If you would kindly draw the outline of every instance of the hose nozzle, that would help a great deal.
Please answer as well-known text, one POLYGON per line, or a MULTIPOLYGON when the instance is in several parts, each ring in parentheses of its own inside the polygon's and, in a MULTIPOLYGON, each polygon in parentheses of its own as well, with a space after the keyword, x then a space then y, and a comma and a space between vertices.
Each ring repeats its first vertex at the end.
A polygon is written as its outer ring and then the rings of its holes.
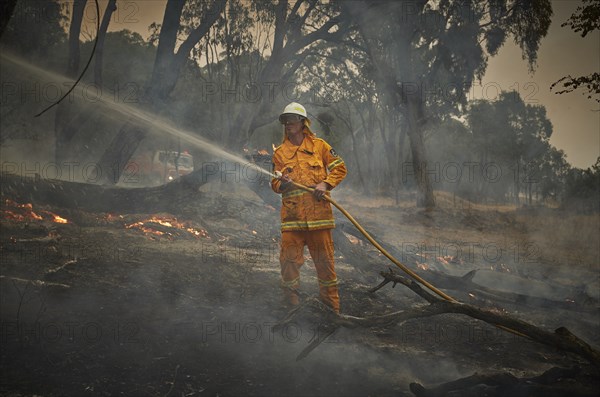
POLYGON ((281 179, 282 175, 283 176, 282 172, 278 171, 274 171, 276 172, 274 174, 277 179, 281 179))

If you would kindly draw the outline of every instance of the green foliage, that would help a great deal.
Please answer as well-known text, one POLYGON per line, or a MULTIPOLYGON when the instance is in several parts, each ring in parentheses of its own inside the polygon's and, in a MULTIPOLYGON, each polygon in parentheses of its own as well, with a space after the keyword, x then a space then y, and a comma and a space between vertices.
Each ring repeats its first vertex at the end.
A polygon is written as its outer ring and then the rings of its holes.
POLYGON ((584 170, 573 168, 568 174, 566 180, 566 193, 562 204, 567 208, 573 209, 584 212, 600 212, 600 157, 598 157, 596 163, 591 167, 584 170))
POLYGON ((518 204, 520 194, 524 188, 530 202, 533 189, 543 197, 557 196, 560 192, 559 186, 563 181, 565 166, 564 153, 556 150, 548 143, 553 131, 552 125, 543 106, 526 104, 517 92, 502 92, 498 100, 494 102, 486 101, 476 101, 468 108, 467 119, 473 138, 473 152, 479 154, 481 163, 495 163, 502 166, 504 175, 513 173, 513 178, 500 189, 496 188, 493 194, 505 198, 510 192, 518 204))
MULTIPOLYGON (((589 32, 600 29, 600 0, 583 0, 584 6, 578 6, 574 14, 564 23, 560 26, 569 26, 575 32, 581 32, 581 36, 585 37, 589 32)), ((558 84, 562 83, 562 89, 556 92, 556 94, 570 93, 578 89, 584 89, 588 99, 593 99, 600 104, 600 73, 595 72, 587 76, 571 77, 570 75, 563 77, 551 85, 550 90, 554 89, 558 84)))
POLYGON ((498 52, 501 47, 504 43, 506 39, 506 31, 500 27, 494 27, 485 33, 486 46, 486 50, 491 56, 495 56, 498 52))
MULTIPOLYGON (((107 88, 116 88, 124 89, 127 85, 127 90, 131 93, 134 88, 137 92, 134 94, 136 99, 141 93, 140 91, 151 75, 156 48, 145 42, 141 35, 126 29, 115 32, 106 32, 104 55, 103 79, 107 88)), ((87 59, 93 46, 93 40, 82 44, 81 49, 83 59, 87 59)), ((90 70, 89 75, 91 80, 92 74, 90 70)))
POLYGON ((1 39, 1 43, 21 56, 41 58, 46 57, 58 48, 66 43, 67 36, 64 26, 67 20, 64 10, 66 3, 53 0, 41 1, 26 1, 19 1, 1 39))
MULTIPOLYGON (((277 111, 288 102, 295 99, 306 104, 313 117, 313 128, 328 139, 344 157, 351 170, 347 183, 361 184, 371 192, 380 187, 389 191, 403 186, 401 167, 413 156, 407 144, 406 104, 411 92, 418 92, 429 158, 434 163, 495 162, 502 165, 506 173, 522 171, 537 178, 533 183, 518 179, 486 186, 480 181, 440 186, 475 199, 490 198, 501 200, 532 189, 543 197, 564 197, 563 185, 569 169, 564 154, 548 144, 553 129, 543 107, 526 104, 516 93, 503 93, 497 102, 480 101, 469 103, 467 94, 474 81, 483 76, 490 56, 496 55, 506 40, 512 39, 522 48, 523 54, 533 68, 540 41, 547 32, 552 11, 548 0, 438 1, 339 2, 291 1, 282 9, 278 0, 252 2, 229 0, 225 11, 194 48, 160 114, 178 125, 225 145, 234 143, 254 149, 264 149, 281 141, 281 128, 276 122, 277 111), (368 21, 365 38, 350 11, 355 4, 366 4, 363 17, 368 21), (241 126, 248 118, 260 118, 256 133, 250 137, 241 126), (271 97, 268 85, 259 86, 259 101, 250 100, 251 89, 258 83, 273 84, 275 96, 271 97), (311 41, 312 36, 329 23, 332 30, 320 32, 317 39, 311 41), (284 84, 291 88, 282 94, 284 84), (372 62, 372 53, 380 62, 372 62)), ((104 49, 104 82, 106 91, 120 89, 119 100, 138 99, 151 77, 161 25, 156 23, 150 25, 151 38, 145 43, 140 35, 126 30, 107 34, 104 49)), ((66 46, 65 18, 57 2, 47 1, 48 7, 55 9, 60 17, 51 23, 26 27, 12 22, 12 32, 1 39, 3 43, 30 53, 66 46)), ((209 9, 210 1, 187 0, 183 9, 178 37, 179 44, 198 26, 209 9)), ((93 43, 82 43, 82 58, 87 59, 93 43)), ((90 128, 105 128, 102 123, 92 120, 90 128)), ((63 54, 56 57, 64 66, 67 60, 63 54)))
POLYGON ((515 43, 519 45, 523 53, 523 58, 527 60, 529 64, 530 71, 533 71, 537 58, 537 54, 541 40, 547 34, 553 13, 551 4, 549 0, 528 0, 526 1, 515 1, 512 6, 514 10, 501 25, 513 35, 515 43))
POLYGON ((578 6, 574 14, 565 22, 560 26, 569 26, 575 33, 580 33, 583 38, 590 32, 595 30, 600 29, 600 0, 583 0, 583 6, 578 6))
POLYGON ((554 89, 555 86, 561 83, 563 88, 555 93, 558 94, 569 93, 578 89, 583 88, 588 99, 592 99, 600 103, 600 73, 595 72, 587 76, 571 77, 570 75, 563 77, 551 85, 550 89, 554 89))

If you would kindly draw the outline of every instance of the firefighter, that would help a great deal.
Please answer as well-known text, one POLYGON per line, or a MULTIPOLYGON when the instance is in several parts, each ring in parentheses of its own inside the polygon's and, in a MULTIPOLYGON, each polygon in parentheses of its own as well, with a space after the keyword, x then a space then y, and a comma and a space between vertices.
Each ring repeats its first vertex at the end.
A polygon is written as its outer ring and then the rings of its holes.
POLYGON ((278 171, 282 173, 282 177, 272 179, 271 186, 276 193, 282 194, 281 225, 282 236, 280 258, 282 285, 287 303, 293 305, 299 304, 298 294, 294 292, 299 288, 300 268, 304 262, 304 247, 307 246, 316 268, 321 300, 339 314, 340 307, 336 273, 334 266, 334 249, 331 230, 335 227, 331 204, 322 198, 345 178, 347 172, 344 162, 328 143, 317 137, 310 129, 310 124, 305 108, 297 103, 289 103, 278 119, 284 127, 284 141, 274 152, 273 159, 274 172, 278 171), (292 181, 314 188, 314 193, 294 188, 292 181))

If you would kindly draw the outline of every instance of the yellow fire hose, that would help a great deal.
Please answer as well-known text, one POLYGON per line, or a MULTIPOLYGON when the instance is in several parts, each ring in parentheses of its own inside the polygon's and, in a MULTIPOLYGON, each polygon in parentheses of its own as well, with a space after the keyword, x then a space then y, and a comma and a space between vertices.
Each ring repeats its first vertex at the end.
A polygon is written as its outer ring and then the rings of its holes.
MULTIPOLYGON (((369 241, 374 246, 392 262, 403 271, 417 281, 422 284, 441 297, 446 300, 455 303, 460 303, 460 302, 437 288, 425 280, 413 271, 404 265, 394 257, 373 238, 344 208, 328 195, 324 195, 323 199, 331 203, 347 217, 350 221, 369 241)), ((495 326, 506 331, 522 337, 528 337, 528 336, 520 332, 495 323, 495 326)), ((315 189, 303 185, 293 181, 289 182, 297 188, 313 193, 315 189)), ((277 173, 276 176, 280 176, 277 173)))
MULTIPOLYGON (((437 288, 425 280, 413 271, 405 266, 394 257, 373 238, 344 208, 328 195, 324 195, 323 199, 329 202, 342 212, 359 231, 384 255, 392 262, 403 271, 441 297, 447 301, 458 302, 458 301, 437 288)), ((313 193, 314 189, 292 181, 291 182, 295 187, 313 193)))

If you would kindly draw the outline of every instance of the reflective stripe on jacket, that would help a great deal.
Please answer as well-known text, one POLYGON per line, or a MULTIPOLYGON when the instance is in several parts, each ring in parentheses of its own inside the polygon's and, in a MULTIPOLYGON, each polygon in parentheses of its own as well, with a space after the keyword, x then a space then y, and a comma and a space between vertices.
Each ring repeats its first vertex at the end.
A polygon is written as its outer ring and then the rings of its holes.
MULTIPOLYGON (((344 178, 347 172, 344 162, 335 152, 328 143, 305 132, 304 140, 300 146, 295 146, 286 138, 283 144, 276 149, 273 158, 274 170, 290 176, 292 180, 306 186, 314 186, 321 182, 325 182, 333 188, 337 186, 344 178)), ((272 179, 271 184, 273 190, 277 193, 282 193, 281 224, 281 231, 330 229, 335 227, 331 204, 325 200, 317 201, 311 193, 292 187, 282 192, 280 188, 282 182, 278 179, 272 179)))

